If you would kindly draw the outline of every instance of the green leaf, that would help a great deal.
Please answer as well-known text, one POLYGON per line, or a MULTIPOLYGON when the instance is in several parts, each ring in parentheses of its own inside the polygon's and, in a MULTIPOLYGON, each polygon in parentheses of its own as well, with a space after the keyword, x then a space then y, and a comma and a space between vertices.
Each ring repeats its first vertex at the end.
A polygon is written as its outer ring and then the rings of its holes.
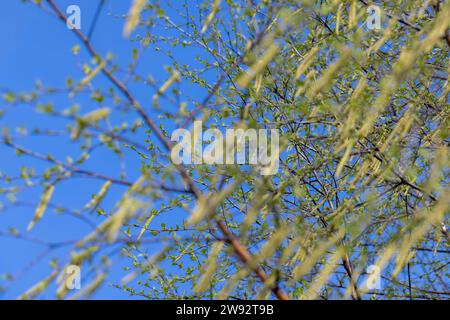
POLYGON ((43 194, 42 194, 40 202, 37 208, 33 219, 29 224, 26 231, 30 231, 34 226, 42 217, 53 194, 55 187, 54 185, 50 185, 48 186, 47 186, 43 194))

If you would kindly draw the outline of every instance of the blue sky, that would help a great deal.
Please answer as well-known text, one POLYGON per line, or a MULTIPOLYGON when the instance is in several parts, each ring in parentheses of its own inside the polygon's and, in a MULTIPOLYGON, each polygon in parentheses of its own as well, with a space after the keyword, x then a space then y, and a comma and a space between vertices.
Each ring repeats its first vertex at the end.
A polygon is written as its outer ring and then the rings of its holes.
MULTIPOLYGON (((31 91, 38 80, 48 87, 63 87, 69 74, 73 79, 81 79, 83 75, 80 69, 80 63, 89 63, 89 58, 83 49, 77 57, 71 53, 73 46, 78 44, 78 40, 60 21, 31 4, 24 4, 18 0, 7 0, 0 3, 0 38, 2 43, 0 53, 0 90, 31 91)), ((21 275, 12 283, 0 281, 0 285, 7 286, 6 291, 0 294, 0 299, 10 299, 15 298, 51 272, 48 262, 52 257, 64 257, 67 253, 66 248, 52 251, 41 261, 27 271, 27 265, 45 251, 46 247, 29 241, 0 237, 0 274, 21 275)), ((122 34, 124 20, 120 17, 127 13, 131 2, 122 0, 107 0, 102 12, 92 40, 98 52, 104 57, 109 51, 115 52, 116 60, 124 67, 130 61, 132 44, 122 34)), ((57 242, 79 238, 91 231, 87 225, 69 216, 57 214, 48 209, 45 216, 27 236, 57 242)), ((55 130, 62 130, 67 123, 58 121, 31 111, 29 106, 17 105, 13 110, 0 119, 0 129, 8 128, 13 132, 15 127, 20 126, 31 128, 35 126, 55 130)), ((102 181, 91 181, 78 187, 72 183, 59 183, 53 198, 56 203, 79 207, 80 203, 88 203, 90 195, 99 191, 102 181)), ((70 144, 67 140, 49 138, 45 140, 30 138, 19 140, 22 145, 44 154, 51 153, 64 160, 68 154, 75 158, 81 154, 75 144, 70 144)), ((26 228, 34 213, 34 207, 11 207, 1 198, 6 208, 0 214, 0 231, 5 232, 9 226, 17 227, 19 232, 26 233, 26 228)), ((0 171, 12 175, 18 175, 22 166, 32 165, 37 171, 49 166, 45 163, 32 161, 25 157, 17 158, 12 151, 1 147, 0 152, 0 171)), ((159 81, 168 76, 164 67, 171 62, 165 57, 150 52, 140 64, 141 70, 145 70, 159 81)), ((82 32, 87 33, 99 2, 91 0, 77 0, 63 1, 55 1, 63 9, 72 4, 78 4, 82 11, 82 32)), ((119 168, 117 162, 112 160, 110 152, 103 154, 101 150, 87 165, 94 168, 101 168, 103 174, 117 175, 119 168)), ((95 298, 128 298, 123 292, 106 285, 96 293, 95 298)), ((107 283, 117 282, 125 273, 121 270, 129 261, 116 259, 107 283)), ((19 200, 36 202, 42 192, 42 188, 36 187, 22 193, 19 200)), ((54 95, 49 99, 59 111, 66 108, 70 102, 66 96, 54 95)), ((145 87, 136 87, 133 93, 142 101, 151 101, 152 92, 146 92, 145 87)), ((80 104, 83 111, 87 112, 96 107, 87 98, 79 97, 76 102, 80 104)), ((112 189, 106 203, 113 204, 124 189, 119 187, 112 189)), ((139 165, 134 154, 130 151, 126 156, 129 163, 139 165)), ((138 176, 138 171, 129 170, 130 180, 138 176)), ((50 290, 42 297, 52 298, 55 290, 50 290)), ((106 80, 99 77, 97 84, 107 84, 106 80)), ((184 52, 185 57, 190 57, 189 53, 184 52)))

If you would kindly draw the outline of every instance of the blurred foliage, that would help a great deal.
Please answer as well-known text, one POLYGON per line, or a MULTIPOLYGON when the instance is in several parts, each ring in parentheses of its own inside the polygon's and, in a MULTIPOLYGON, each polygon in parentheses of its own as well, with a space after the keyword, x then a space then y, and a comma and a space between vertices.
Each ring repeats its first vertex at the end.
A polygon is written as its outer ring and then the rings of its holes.
MULTIPOLYGON (((64 88, 49 88, 38 82, 32 91, 17 93, 5 89, 0 114, 12 113, 19 104, 34 108, 37 113, 63 121, 67 129, 59 131, 44 128, 3 128, 2 148, 29 160, 18 177, 2 172, 0 176, 4 206, 21 206, 20 193, 29 188, 44 190, 31 225, 45 223, 44 211, 53 211, 89 221, 93 230, 82 239, 58 245, 68 246, 68 259, 53 261, 51 275, 24 294, 24 298, 37 298, 69 263, 89 268, 92 282, 72 298, 87 298, 104 282, 114 256, 130 260, 121 282, 112 284, 120 290, 147 298, 192 299, 206 298, 379 299, 449 299, 449 237, 446 221, 449 212, 448 165, 450 14, 449 1, 380 1, 382 29, 370 30, 366 27, 367 1, 189 1, 166 3, 134 0, 124 22, 124 32, 133 46, 131 63, 125 66, 112 54, 101 58, 81 32, 72 54, 77 55, 86 48, 91 60, 80 59, 84 75, 78 81, 69 76, 64 88), (205 128, 237 128, 278 129, 281 135, 280 169, 275 176, 261 176, 257 167, 240 165, 197 165, 177 166, 170 162, 170 133, 181 126, 189 128, 194 120, 203 120, 205 128), (78 146, 80 157, 61 159, 26 148, 17 140, 36 136, 43 139, 51 135, 78 146), (78 188, 91 179, 99 181, 98 193, 80 202, 76 209, 52 203, 52 193, 64 182, 78 188), (109 150, 122 166, 114 177, 87 166, 98 149, 109 150), (171 61, 166 75, 147 75, 138 65, 150 53, 163 55, 171 61), (367 269, 371 264, 381 267, 381 289, 375 290, 366 287, 367 269), (125 165, 130 156, 138 158, 140 178, 130 179, 125 165), (51 104, 52 95, 66 93, 73 107, 51 104), (122 194, 113 207, 102 204, 113 190, 122 194), (144 87, 153 99, 140 100, 131 93, 144 87), (79 95, 89 95, 93 104, 81 112, 79 95), (33 160, 47 163, 45 171, 33 168, 33 160)), ((58 13, 52 1, 34 1, 39 7, 58 13)), ((28 238, 27 234, 12 228, 1 235, 28 238)), ((69 292, 60 287, 58 298, 65 298, 69 292)))

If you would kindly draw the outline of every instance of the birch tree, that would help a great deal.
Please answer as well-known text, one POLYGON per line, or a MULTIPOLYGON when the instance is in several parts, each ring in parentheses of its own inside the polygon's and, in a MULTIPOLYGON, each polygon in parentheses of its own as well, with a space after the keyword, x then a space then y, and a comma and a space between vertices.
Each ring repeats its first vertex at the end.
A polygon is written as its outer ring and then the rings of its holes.
MULTIPOLYGON (((53 0, 31 1, 25 3, 22 10, 42 10, 42 22, 54 18, 73 40, 74 63, 82 69, 59 86, 51 87, 39 82, 16 93, 3 84, 1 154, 14 154, 22 170, 1 169, 0 188, 3 216, 16 207, 29 216, 29 225, 18 225, 12 216, 10 225, 1 227, 1 238, 12 237, 39 244, 45 251, 37 260, 32 257, 24 272, 32 273, 36 263, 49 262, 48 275, 35 273, 37 282, 20 298, 56 297, 61 299, 98 297, 94 292, 103 286, 110 286, 134 296, 160 299, 449 299, 448 173, 449 137, 450 5, 448 1, 235 1, 131 1, 128 13, 101 16, 105 19, 118 19, 131 49, 127 57, 114 55, 114 43, 109 54, 99 53, 94 39, 78 28, 68 29, 66 10, 53 0), (192 130, 195 121, 202 121, 203 131, 234 129, 276 130, 279 134, 279 167, 275 174, 262 176, 259 165, 215 163, 175 164, 170 157, 175 143, 170 137, 176 129, 192 130), (85 234, 77 239, 34 237, 41 227, 52 223, 52 215, 68 216, 64 223, 85 224, 85 234), (41 121, 25 128, 8 126, 7 118, 13 112, 27 112, 41 121), (74 292, 66 287, 67 267, 75 265, 83 270, 83 288, 74 292), (70 191, 95 188, 94 194, 69 200, 70 191), (121 279, 111 279, 110 272, 120 267, 121 279), (107 161, 118 169, 112 172, 101 165, 107 161), (380 28, 374 28, 374 14, 379 14, 380 28), (56 140, 68 147, 54 150, 56 140), (160 61, 165 61, 165 71, 161 71, 160 61)), ((21 275, 8 269, 1 286, 7 291, 21 275)))

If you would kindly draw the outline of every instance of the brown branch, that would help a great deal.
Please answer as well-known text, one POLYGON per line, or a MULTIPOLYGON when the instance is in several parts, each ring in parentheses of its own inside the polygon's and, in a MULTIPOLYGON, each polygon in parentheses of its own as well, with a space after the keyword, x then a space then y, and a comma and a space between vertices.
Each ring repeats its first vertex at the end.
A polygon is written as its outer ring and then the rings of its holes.
MULTIPOLYGON (((226 239, 233 247, 236 254, 241 260, 245 265, 250 265, 253 258, 245 246, 241 245, 235 237, 224 224, 222 221, 216 221, 219 228, 226 237, 226 239)), ((275 283, 270 288, 271 290, 279 300, 290 300, 289 296, 275 283)), ((253 270, 260 280, 264 283, 268 280, 268 276, 260 266, 256 266, 253 270)))
POLYGON ((361 300, 361 296, 357 287, 357 285, 354 279, 353 274, 353 270, 351 265, 350 260, 347 254, 342 258, 343 264, 343 265, 349 278, 351 288, 352 292, 351 294, 353 299, 356 300, 361 300))

